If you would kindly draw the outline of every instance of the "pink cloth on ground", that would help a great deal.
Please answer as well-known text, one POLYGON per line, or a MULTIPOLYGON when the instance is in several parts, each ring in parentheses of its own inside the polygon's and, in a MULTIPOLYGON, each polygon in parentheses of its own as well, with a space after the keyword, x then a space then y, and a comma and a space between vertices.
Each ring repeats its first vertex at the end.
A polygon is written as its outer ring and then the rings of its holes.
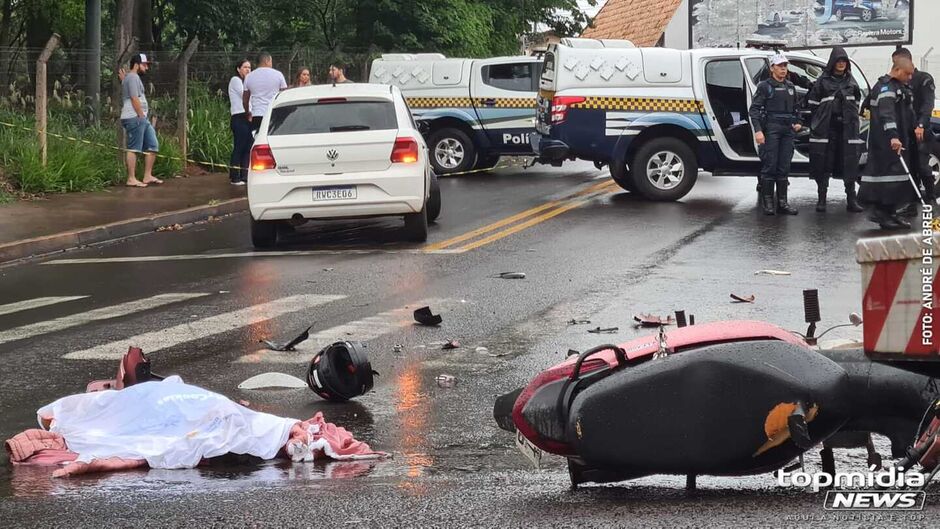
POLYGON ((5 441, 5 448, 9 456, 10 461, 14 464, 47 465, 56 465, 76 459, 77 454, 68 450, 64 438, 58 434, 39 429, 29 429, 5 441))
POLYGON ((381 458, 390 455, 384 452, 373 451, 369 445, 363 442, 356 440, 352 434, 344 428, 331 423, 326 422, 322 412, 318 412, 313 418, 294 425, 285 447, 288 453, 292 453, 291 445, 308 444, 314 451, 314 457, 323 456, 338 460, 369 459, 381 458))

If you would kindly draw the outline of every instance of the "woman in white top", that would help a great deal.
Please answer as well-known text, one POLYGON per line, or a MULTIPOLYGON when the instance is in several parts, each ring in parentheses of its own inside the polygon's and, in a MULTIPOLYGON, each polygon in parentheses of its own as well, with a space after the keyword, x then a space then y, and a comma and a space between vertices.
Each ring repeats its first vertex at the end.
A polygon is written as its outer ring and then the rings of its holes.
POLYGON ((230 167, 229 172, 230 180, 233 185, 245 185, 247 181, 248 168, 250 161, 250 152, 253 142, 253 136, 250 123, 247 119, 243 101, 244 87, 244 79, 251 70, 251 64, 246 58, 236 64, 236 75, 231 78, 228 87, 228 93, 230 104, 231 119, 230 124, 233 135, 233 148, 230 160, 230 167))

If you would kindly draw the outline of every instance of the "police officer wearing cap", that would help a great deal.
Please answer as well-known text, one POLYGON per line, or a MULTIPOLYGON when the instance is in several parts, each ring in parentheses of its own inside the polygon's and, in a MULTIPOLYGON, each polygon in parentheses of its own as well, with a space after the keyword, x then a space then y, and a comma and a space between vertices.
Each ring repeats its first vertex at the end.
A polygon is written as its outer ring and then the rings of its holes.
POLYGON ((910 168, 910 149, 914 141, 914 123, 913 96, 908 86, 914 73, 912 60, 895 55, 890 73, 880 78, 871 91, 868 100, 871 110, 871 120, 868 162, 861 178, 858 201, 872 208, 871 221, 877 223, 883 229, 908 229, 911 225, 897 216, 898 208, 913 201, 915 197, 915 190, 901 160, 902 155, 910 168))
POLYGON ((860 125, 859 110, 861 95, 860 87, 852 76, 850 59, 842 47, 834 47, 825 70, 807 95, 807 105, 811 112, 809 145, 810 177, 817 182, 818 197, 816 212, 826 212, 828 184, 830 176, 842 179, 845 187, 847 211, 857 213, 865 210, 857 203, 856 186, 859 171, 860 153, 863 142, 859 135, 860 125))
POLYGON ((794 150, 794 142, 796 134, 801 128, 799 121, 799 104, 795 86, 788 78, 788 59, 780 53, 770 58, 771 77, 759 83, 749 113, 755 134, 755 141, 759 146, 762 165, 760 177, 761 201, 764 214, 769 215, 779 214, 796 215, 798 212, 788 204, 788 176, 794 150), (776 185, 777 200, 774 204, 774 189, 776 185))
MULTIPOLYGON (((911 158, 915 163, 909 167, 913 172, 915 179, 923 189, 923 199, 933 205, 936 201, 934 175, 929 163, 932 148, 937 140, 931 128, 931 119, 935 104, 936 91, 934 78, 928 73, 915 68, 911 81, 909 85, 913 94, 914 122, 914 141, 911 146, 912 152, 911 158)), ((891 57, 903 57, 914 62, 911 52, 905 48, 898 48, 891 57)), ((912 203, 911 214, 916 214, 916 206, 912 203)))

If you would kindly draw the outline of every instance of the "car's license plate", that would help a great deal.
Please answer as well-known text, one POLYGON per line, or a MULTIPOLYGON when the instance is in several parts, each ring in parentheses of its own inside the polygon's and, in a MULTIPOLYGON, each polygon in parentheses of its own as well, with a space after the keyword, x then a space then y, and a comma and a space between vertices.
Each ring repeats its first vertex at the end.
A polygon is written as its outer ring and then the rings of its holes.
POLYGON ((331 187, 317 187, 313 188, 313 201, 344 200, 357 199, 357 190, 356 186, 333 186, 331 187))
POLYGON ((542 450, 533 444, 518 431, 516 433, 516 446, 529 461, 534 465, 536 469, 539 469, 543 454, 542 450))

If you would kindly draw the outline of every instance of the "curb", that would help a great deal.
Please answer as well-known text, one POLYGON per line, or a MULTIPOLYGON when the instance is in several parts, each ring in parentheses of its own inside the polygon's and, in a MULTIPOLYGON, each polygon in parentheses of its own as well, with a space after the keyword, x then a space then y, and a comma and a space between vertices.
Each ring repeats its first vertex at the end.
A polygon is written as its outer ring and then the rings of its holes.
POLYGON ((0 245, 0 265, 21 259, 57 252, 152 232, 162 226, 176 224, 189 224, 212 217, 247 211, 248 199, 244 197, 223 201, 217 204, 200 206, 142 217, 45 236, 17 241, 0 245))

